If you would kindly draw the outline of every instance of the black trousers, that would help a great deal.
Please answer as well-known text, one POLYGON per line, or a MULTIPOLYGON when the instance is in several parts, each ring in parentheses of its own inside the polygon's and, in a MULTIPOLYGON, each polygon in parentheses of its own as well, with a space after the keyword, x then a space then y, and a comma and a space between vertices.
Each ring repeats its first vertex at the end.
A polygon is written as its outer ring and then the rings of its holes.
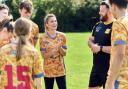
POLYGON ((53 89, 54 84, 54 80, 56 80, 58 88, 59 89, 66 89, 66 76, 62 76, 60 77, 56 77, 52 78, 44 77, 45 85, 45 89, 53 89))

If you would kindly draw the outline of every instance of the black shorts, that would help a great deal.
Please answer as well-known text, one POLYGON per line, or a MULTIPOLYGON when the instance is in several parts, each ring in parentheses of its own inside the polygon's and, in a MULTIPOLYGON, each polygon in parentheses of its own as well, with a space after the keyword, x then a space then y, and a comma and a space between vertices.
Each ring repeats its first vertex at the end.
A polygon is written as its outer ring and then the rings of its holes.
POLYGON ((90 77, 89 83, 89 87, 99 87, 103 86, 104 89, 105 87, 105 85, 107 77, 107 73, 97 73, 91 72, 90 77))

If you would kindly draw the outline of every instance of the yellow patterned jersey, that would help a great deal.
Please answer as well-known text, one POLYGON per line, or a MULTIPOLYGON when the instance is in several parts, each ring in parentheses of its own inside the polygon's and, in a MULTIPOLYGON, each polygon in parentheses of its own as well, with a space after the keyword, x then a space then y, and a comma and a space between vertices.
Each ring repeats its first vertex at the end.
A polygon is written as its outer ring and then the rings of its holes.
POLYGON ((32 29, 30 35, 30 39, 29 39, 32 45, 35 46, 36 46, 36 45, 38 38, 39 30, 38 25, 31 21, 32 25, 32 29))
MULTIPOLYGON (((8 35, 8 38, 6 37, 6 38, 4 38, 5 35, 1 37, 0 37, 1 39, 0 39, 0 49, 3 46, 10 43, 11 42, 11 40, 15 39, 13 33, 9 32, 6 35, 8 35)), ((1 33, 1 34, 3 34, 1 33)), ((4 34, 5 34, 5 33, 4 34)))
POLYGON ((16 59, 16 43, 10 43, 10 44, 3 46, 0 50, 0 89, 37 89, 34 87, 36 87, 34 83, 34 78, 39 78, 43 76, 42 64, 40 60, 39 61, 39 57, 38 54, 36 50, 33 46, 27 45, 23 46, 21 59, 18 62, 16 59))
POLYGON ((113 60, 113 56, 115 52, 115 46, 120 44, 122 45, 126 45, 125 54, 123 61, 123 63, 120 69, 120 72, 119 72, 117 80, 120 82, 119 85, 120 88, 118 89, 128 89, 128 17, 123 17, 119 18, 117 21, 116 20, 113 24, 112 30, 113 28, 112 32, 112 36, 111 39, 112 43, 111 56, 111 63, 113 60))
POLYGON ((9 43, 11 41, 7 40, 0 40, 0 48, 5 45, 9 43))
POLYGON ((47 32, 45 35, 44 35, 40 37, 40 48, 42 55, 49 52, 54 51, 54 55, 51 56, 47 58, 44 58, 44 76, 47 77, 56 77, 63 76, 65 75, 65 71, 64 58, 60 53, 58 49, 59 47, 57 45, 60 41, 61 43, 61 48, 65 50, 67 49, 66 42, 66 38, 65 34, 60 32, 56 32, 56 36, 55 38, 51 37, 50 36, 47 32))

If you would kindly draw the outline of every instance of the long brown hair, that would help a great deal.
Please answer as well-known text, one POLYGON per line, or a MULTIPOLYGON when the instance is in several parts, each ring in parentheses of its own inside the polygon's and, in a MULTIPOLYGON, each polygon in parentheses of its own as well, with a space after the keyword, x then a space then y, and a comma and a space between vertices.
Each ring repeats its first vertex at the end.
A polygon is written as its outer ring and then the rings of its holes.
POLYGON ((15 32, 18 38, 19 38, 17 48, 17 54, 16 55, 17 61, 21 59, 22 50, 22 46, 26 44, 26 36, 29 35, 29 34, 31 27, 30 21, 24 18, 20 18, 16 20, 15 27, 15 32))

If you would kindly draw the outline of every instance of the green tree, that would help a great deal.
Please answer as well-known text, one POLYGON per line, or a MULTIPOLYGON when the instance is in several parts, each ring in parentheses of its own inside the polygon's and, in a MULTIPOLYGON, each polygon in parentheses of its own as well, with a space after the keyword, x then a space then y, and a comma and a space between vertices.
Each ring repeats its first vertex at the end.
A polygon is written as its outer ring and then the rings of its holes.
POLYGON ((33 21, 37 23, 39 27, 40 31, 40 32, 44 32, 44 24, 43 19, 46 14, 46 12, 44 10, 42 5, 40 5, 37 9, 36 13, 35 14, 35 18, 34 16, 33 21))
POLYGON ((19 5, 19 0, 6 0, 5 3, 10 9, 10 12, 13 16, 14 20, 18 18, 19 16, 19 9, 18 11, 19 5))
MULTIPOLYGON (((75 0, 32 0, 33 2, 34 9, 33 12, 32 20, 37 23, 39 27, 41 32, 44 31, 43 20, 44 16, 49 13, 52 13, 56 15, 57 17, 58 23, 59 25, 58 29, 59 31, 68 32, 81 32, 90 31, 95 23, 94 19, 92 18, 98 18, 99 16, 98 14, 99 2, 103 0, 80 0, 78 4, 76 3, 79 1, 75 0)), ((12 15, 13 15, 15 21, 19 16, 19 9, 18 11, 20 0, 8 0, 4 2, 10 7, 12 15)))

